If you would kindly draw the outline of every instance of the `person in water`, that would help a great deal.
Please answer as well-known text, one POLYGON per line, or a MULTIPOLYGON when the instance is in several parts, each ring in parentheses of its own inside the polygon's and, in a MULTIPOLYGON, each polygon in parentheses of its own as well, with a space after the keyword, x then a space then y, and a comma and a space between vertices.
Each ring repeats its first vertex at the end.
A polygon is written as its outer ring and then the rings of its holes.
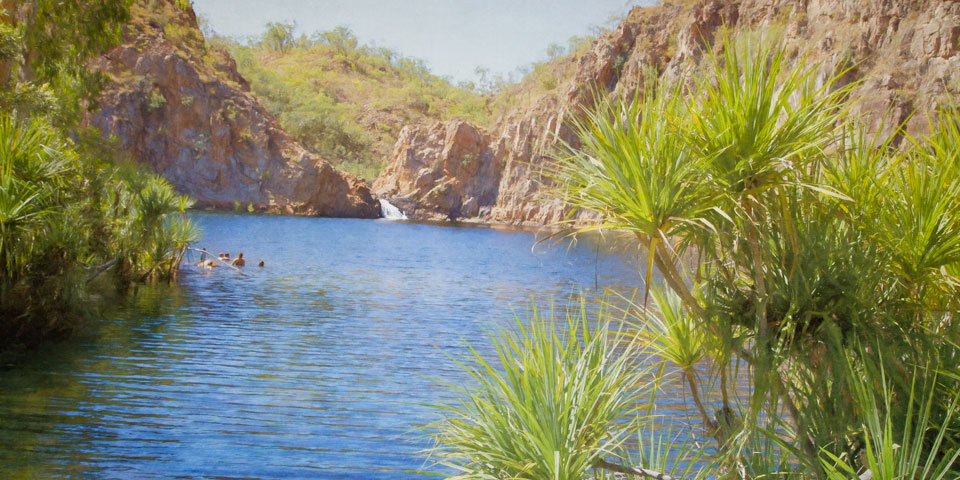
POLYGON ((207 252, 205 248, 201 250, 201 257, 200 261, 197 265, 198 267, 206 269, 210 269, 215 268, 219 266, 214 260, 210 260, 206 259, 207 252))
POLYGON ((207 252, 208 251, 204 248, 200 250, 201 255, 200 256, 200 261, 195 265, 199 267, 204 267, 207 261, 206 258, 207 252))
POLYGON ((200 260, 197 264, 197 268, 198 267, 206 269, 210 269, 218 266, 215 261, 206 259, 207 251, 204 247, 201 251, 201 256, 200 260))
POLYGON ((260 261, 258 265, 258 267, 263 268, 264 266, 264 261, 260 261))
MULTIPOLYGON (((245 261, 243 258, 243 254, 244 253, 240 252, 237 257, 237 258, 232 261, 230 265, 237 267, 241 267, 245 266, 245 261)), ((228 253, 228 257, 229 259, 229 255, 228 253)))

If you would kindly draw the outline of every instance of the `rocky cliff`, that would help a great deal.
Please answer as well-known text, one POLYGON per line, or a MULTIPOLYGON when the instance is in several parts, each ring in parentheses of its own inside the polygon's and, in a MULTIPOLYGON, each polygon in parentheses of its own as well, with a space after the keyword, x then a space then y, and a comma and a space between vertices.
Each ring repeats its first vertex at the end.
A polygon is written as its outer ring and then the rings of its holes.
POLYGON ((489 215, 489 206, 497 200, 501 169, 502 150, 491 145, 490 138, 474 125, 462 120, 453 120, 426 126, 408 126, 401 130, 391 162, 374 182, 373 188, 383 196, 395 199, 406 212, 422 219, 441 220, 453 218, 470 218, 489 215), (481 205, 486 209, 481 212, 481 205), (417 202, 409 201, 416 198, 417 202))
POLYGON ((740 33, 771 29, 781 32, 795 58, 808 53, 808 61, 819 66, 821 78, 848 68, 844 82, 861 81, 854 91, 853 114, 865 119, 875 129, 889 135, 895 125, 906 121, 909 132, 922 133, 928 128, 927 115, 935 112, 937 102, 956 92, 960 81, 960 2, 933 0, 705 0, 670 3, 646 8, 633 8, 616 29, 602 36, 577 61, 576 73, 530 106, 516 108, 487 132, 458 120, 430 126, 407 126, 396 143, 393 159, 374 184, 374 193, 392 199, 418 218, 470 219, 483 222, 540 225, 556 222, 564 217, 564 204, 545 195, 542 168, 550 160, 545 156, 557 139, 572 140, 564 121, 592 103, 593 86, 609 93, 627 95, 640 88, 641 71, 649 67, 668 80, 689 81, 703 57, 704 47, 725 27, 740 33))
POLYGON ((139 0, 132 8, 133 20, 126 28, 123 43, 98 59, 93 66, 107 74, 111 81, 100 99, 101 109, 87 118, 88 125, 98 128, 104 136, 115 136, 127 153, 169 180, 178 190, 196 199, 201 206, 253 209, 278 213, 330 216, 379 217, 379 210, 366 184, 354 176, 338 171, 325 161, 308 152, 282 130, 277 122, 250 94, 246 81, 237 73, 235 64, 226 51, 210 49, 204 41, 189 3, 175 0, 139 0))

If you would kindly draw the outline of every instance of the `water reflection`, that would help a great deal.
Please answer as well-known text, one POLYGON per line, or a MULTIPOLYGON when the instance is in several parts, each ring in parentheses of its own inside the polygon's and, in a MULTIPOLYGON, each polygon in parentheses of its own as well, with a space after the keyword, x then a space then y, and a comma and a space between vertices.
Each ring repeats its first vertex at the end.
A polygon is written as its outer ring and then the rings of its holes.
MULTIPOLYGON (((250 266, 264 259, 267 268, 246 267, 242 275, 223 267, 212 272, 186 268, 180 286, 140 288, 115 311, 77 339, 47 347, 0 374, 0 478, 150 478, 187 477, 324 478, 407 478, 424 465, 417 452, 431 445, 414 427, 435 420, 435 413, 420 404, 450 401, 449 392, 430 378, 459 383, 467 379, 444 354, 462 352, 466 338, 483 348, 488 331, 535 306, 561 308, 583 296, 594 300, 612 292, 630 297, 641 284, 635 246, 627 242, 600 247, 589 238, 576 244, 536 245, 532 232, 351 220, 196 214, 205 235, 200 245, 212 251, 244 252, 250 266)), ((660 413, 672 413, 683 398, 671 393, 660 413)))

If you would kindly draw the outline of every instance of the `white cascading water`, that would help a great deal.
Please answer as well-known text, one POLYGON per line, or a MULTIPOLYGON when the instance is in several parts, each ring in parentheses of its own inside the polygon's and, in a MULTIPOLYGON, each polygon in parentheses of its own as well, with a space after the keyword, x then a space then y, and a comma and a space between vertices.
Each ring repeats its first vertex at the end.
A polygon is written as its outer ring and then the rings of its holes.
POLYGON ((392 204, 388 201, 384 199, 379 199, 381 210, 382 217, 389 220, 407 220, 408 218, 399 208, 392 204))

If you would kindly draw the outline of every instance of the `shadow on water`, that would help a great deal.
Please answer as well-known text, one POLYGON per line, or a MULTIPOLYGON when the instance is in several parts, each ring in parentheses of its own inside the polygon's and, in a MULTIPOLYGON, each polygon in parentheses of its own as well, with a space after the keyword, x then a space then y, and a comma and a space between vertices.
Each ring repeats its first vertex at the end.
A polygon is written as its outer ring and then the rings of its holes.
POLYGON ((465 338, 484 351, 488 333, 534 307, 562 309, 584 297, 590 301, 634 295, 642 283, 636 245, 582 237, 578 243, 537 244, 534 232, 501 229, 442 227, 418 223, 194 213, 204 235, 199 245, 213 252, 244 253, 248 263, 242 275, 225 267, 206 272, 186 265, 179 286, 142 287, 80 335, 67 342, 48 346, 0 373, 0 478, 88 477, 123 478, 211 477, 412 479, 425 462, 417 453, 431 444, 415 427, 437 419, 436 414, 421 404, 451 401, 450 392, 430 378, 461 384, 468 379, 445 355, 464 353, 465 338))

